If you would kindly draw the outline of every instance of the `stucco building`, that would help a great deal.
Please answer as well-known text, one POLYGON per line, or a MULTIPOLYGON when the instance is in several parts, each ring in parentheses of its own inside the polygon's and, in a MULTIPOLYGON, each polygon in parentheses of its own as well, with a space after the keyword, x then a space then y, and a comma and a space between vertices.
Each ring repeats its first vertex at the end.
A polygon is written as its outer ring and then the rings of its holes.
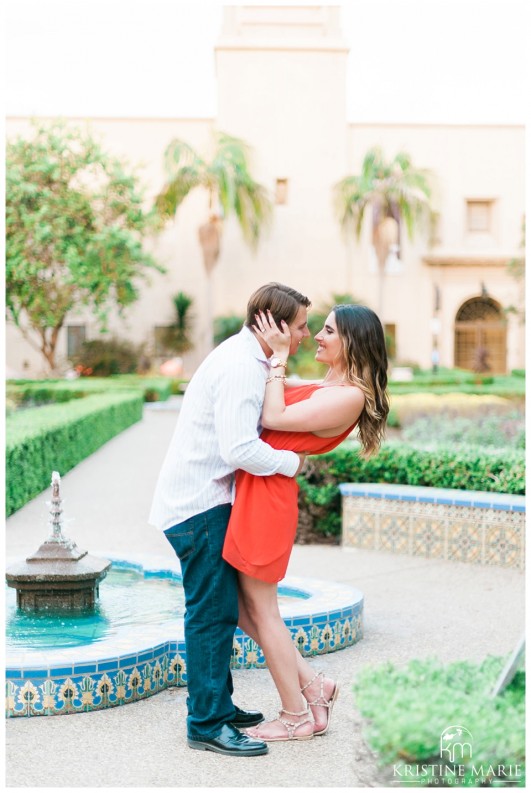
MULTIPOLYGON (((338 8, 315 6, 285 7, 227 7, 215 54, 218 89, 218 117, 210 119, 100 118, 71 120, 76 123, 87 122, 108 149, 139 165, 151 199, 164 183, 163 153, 172 138, 181 137, 206 155, 215 129, 243 138, 253 147, 253 176, 267 186, 276 201, 272 226, 254 255, 243 241, 235 220, 229 218, 224 227, 221 255, 213 274, 213 315, 242 314, 249 294, 261 283, 277 279, 304 291, 316 306, 330 302, 333 293, 349 293, 376 309, 379 277, 371 241, 371 220, 367 218, 360 240, 343 238, 332 204, 332 186, 345 175, 359 172, 366 150, 379 145, 388 159, 403 149, 411 155, 414 165, 433 172, 438 223, 430 235, 419 233, 412 243, 403 231, 399 256, 389 256, 384 287, 383 319, 395 341, 397 361, 430 366, 433 347, 438 346, 441 365, 471 368, 479 347, 487 348, 491 370, 503 372, 524 366, 524 328, 517 314, 507 309, 522 306, 523 286, 508 273, 508 261, 521 255, 522 225, 524 213, 524 127, 516 126, 421 125, 348 123, 346 116, 346 83, 348 47, 341 33, 338 8)), ((124 319, 112 318, 109 328, 119 337, 146 343, 154 353, 157 327, 173 321, 172 295, 182 290, 194 297, 195 347, 184 359, 190 374, 207 351, 206 278, 196 231, 207 215, 207 197, 198 190, 191 193, 179 209, 175 220, 149 247, 168 272, 154 275, 124 319)), ((43 362, 13 327, 7 327, 7 373, 42 374, 43 362)), ((97 327, 89 312, 72 314, 59 342, 59 358, 66 360, 69 346, 97 335, 97 327)), ((12 118, 7 121, 7 137, 29 130, 29 118, 12 118)), ((390 90, 403 90, 399 79, 390 90)))

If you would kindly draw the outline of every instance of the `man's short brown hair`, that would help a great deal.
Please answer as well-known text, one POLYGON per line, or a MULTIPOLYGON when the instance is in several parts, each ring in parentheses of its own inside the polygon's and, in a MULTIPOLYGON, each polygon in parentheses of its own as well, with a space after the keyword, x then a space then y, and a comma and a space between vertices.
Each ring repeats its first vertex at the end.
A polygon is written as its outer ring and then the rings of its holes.
POLYGON ((289 324, 293 322, 301 306, 308 308, 312 305, 309 299, 294 289, 276 282, 272 282, 258 288, 251 296, 248 303, 245 325, 250 329, 256 322, 255 313, 270 310, 276 323, 279 327, 282 320, 289 324))

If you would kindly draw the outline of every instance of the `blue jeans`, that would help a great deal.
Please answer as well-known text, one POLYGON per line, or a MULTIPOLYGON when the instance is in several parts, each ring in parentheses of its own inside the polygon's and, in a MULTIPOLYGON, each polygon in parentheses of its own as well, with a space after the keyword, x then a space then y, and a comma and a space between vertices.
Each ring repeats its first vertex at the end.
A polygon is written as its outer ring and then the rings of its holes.
POLYGON ((212 739, 220 734, 222 726, 234 718, 235 710, 232 700, 233 685, 229 666, 232 653, 233 638, 238 619, 237 576, 235 570, 222 559, 222 550, 231 509, 230 504, 222 504, 168 529, 164 533, 180 560, 185 598, 184 630, 185 634, 188 694, 187 701, 188 710, 187 727, 188 737, 194 739, 212 739))

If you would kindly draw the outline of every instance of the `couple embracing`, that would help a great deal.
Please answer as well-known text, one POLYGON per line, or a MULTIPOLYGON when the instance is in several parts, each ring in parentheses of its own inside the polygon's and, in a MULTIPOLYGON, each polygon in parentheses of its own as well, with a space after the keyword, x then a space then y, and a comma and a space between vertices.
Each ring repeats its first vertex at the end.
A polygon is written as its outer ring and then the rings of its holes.
POLYGON ((295 290, 275 282, 259 288, 249 300, 245 324, 239 333, 215 348, 201 364, 186 389, 178 422, 159 476, 149 521, 162 530, 180 559, 185 597, 185 636, 188 685, 187 745, 228 755, 245 756, 267 754, 267 742, 309 739, 327 732, 338 691, 337 682, 315 671, 299 653, 280 614, 277 598, 277 584, 285 575, 297 527, 297 477, 307 456, 332 450, 356 428, 364 456, 379 449, 389 407, 387 396, 387 358, 382 324, 367 306, 335 305, 315 339, 318 345, 315 359, 329 366, 323 381, 293 384, 286 382, 287 359, 309 333, 307 322, 309 299, 295 290), (241 710, 232 702, 233 684, 229 667, 236 625, 261 647, 282 703, 278 718, 266 722, 261 712, 241 710))

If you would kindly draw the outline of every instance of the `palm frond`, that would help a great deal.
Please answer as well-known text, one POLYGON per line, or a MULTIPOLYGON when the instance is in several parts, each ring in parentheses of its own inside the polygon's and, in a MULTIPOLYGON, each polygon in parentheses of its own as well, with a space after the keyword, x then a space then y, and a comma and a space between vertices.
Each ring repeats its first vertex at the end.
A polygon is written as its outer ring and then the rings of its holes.
POLYGON ((155 207, 161 216, 168 218, 172 217, 184 199, 192 189, 202 183, 202 175, 191 167, 183 167, 163 188, 157 196, 155 200, 155 207))
POLYGON ((215 137, 215 149, 213 159, 208 163, 201 159, 190 145, 179 139, 173 140, 167 148, 165 155, 166 168, 169 175, 168 182, 157 197, 155 205, 160 214, 166 217, 172 216, 189 192, 197 186, 202 186, 210 192, 211 200, 215 197, 220 205, 212 208, 216 210, 220 208, 224 217, 235 214, 245 239, 251 246, 256 247, 262 229, 268 224, 272 214, 272 203, 265 187, 253 179, 250 168, 250 148, 243 140, 218 131, 215 137))
POLYGON ((164 155, 166 171, 171 176, 175 175, 185 168, 194 170, 200 172, 204 167, 204 162, 190 145, 181 139, 173 139, 167 147, 164 155))
POLYGON ((379 218, 387 215, 393 216, 397 210, 407 229, 409 236, 413 236, 415 226, 429 216, 431 192, 429 171, 414 168, 410 156, 405 152, 399 152, 391 162, 386 162, 379 147, 374 147, 367 152, 363 160, 360 174, 355 176, 347 176, 334 187, 334 199, 337 215, 344 230, 355 230, 356 236, 360 236, 365 209, 369 204, 378 209, 372 223, 377 223, 379 218))

